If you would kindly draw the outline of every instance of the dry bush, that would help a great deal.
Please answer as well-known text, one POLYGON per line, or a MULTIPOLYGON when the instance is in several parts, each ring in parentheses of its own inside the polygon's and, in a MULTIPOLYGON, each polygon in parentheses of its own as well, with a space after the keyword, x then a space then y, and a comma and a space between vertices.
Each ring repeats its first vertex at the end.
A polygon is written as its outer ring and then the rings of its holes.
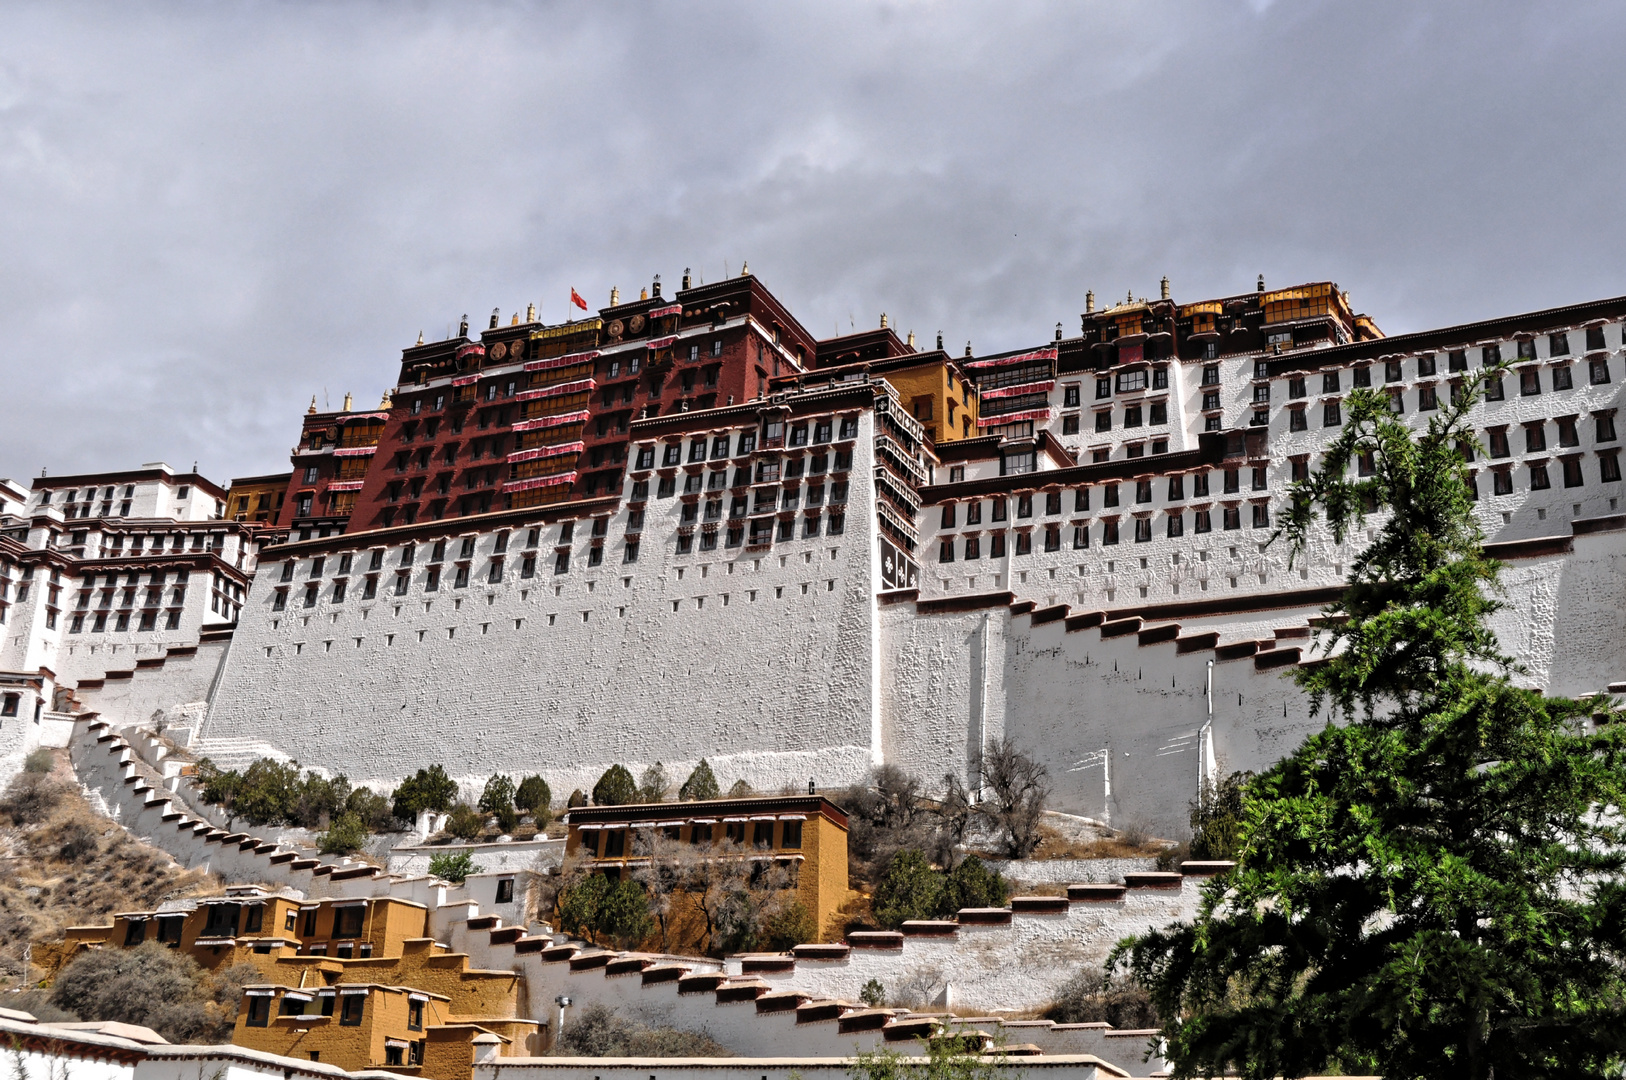
POLYGON ((106 924, 114 910, 149 909, 168 899, 219 893, 219 883, 202 872, 181 870, 169 856, 131 837, 119 825, 93 812, 77 788, 48 775, 23 773, 8 788, 0 818, 0 847, 9 857, 0 876, 0 981, 25 981, 38 976, 38 971, 24 971, 23 954, 28 943, 58 940, 66 926, 106 924), (30 788, 39 782, 55 785, 46 810, 24 825, 14 812, 19 787, 30 788))
POLYGON ((1149 994, 1140 984, 1129 978, 1111 978, 1098 969, 1085 968, 1069 979, 1058 991, 1044 1018, 1060 1023, 1091 1023, 1106 1022, 1119 1029, 1144 1029, 1161 1027, 1161 1023, 1149 994))
POLYGON ((251 966, 239 965, 213 976, 187 955, 157 942, 147 942, 135 948, 85 951, 63 969, 54 982, 50 1003, 92 1021, 112 1021, 147 1026, 173 1043, 218 1043, 230 1040, 244 983, 260 976, 251 966))
POLYGON ((731 1053, 707 1034, 666 1027, 648 1027, 601 1004, 584 1006, 575 1016, 567 1016, 561 1035, 553 1050, 554 1056, 607 1057, 729 1057, 731 1053))

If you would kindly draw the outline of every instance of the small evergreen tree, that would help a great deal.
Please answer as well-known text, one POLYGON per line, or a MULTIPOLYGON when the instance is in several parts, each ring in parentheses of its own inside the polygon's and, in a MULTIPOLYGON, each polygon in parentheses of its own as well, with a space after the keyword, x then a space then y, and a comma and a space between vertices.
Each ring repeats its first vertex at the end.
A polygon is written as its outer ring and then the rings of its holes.
POLYGON ((473 841, 480 837, 485 827, 487 816, 466 803, 458 803, 451 811, 446 824, 446 832, 460 840, 473 841))
POLYGON ((511 778, 505 775, 499 774, 490 778, 487 782, 478 803, 478 809, 495 817, 500 833, 511 834, 519 823, 519 813, 514 804, 515 788, 511 778))
POLYGON ((970 854, 945 877, 942 896, 937 912, 941 917, 949 918, 963 908, 999 908, 1004 906, 1010 894, 1010 883, 996 871, 990 871, 980 859, 970 854))
POLYGON ((859 996, 862 1003, 870 1008, 879 1008, 885 1006, 886 998, 884 986, 877 978, 871 977, 861 988, 859 996))
POLYGON ((568 798, 567 803, 567 808, 575 808, 589 805, 589 801, 585 793, 578 789, 574 789, 568 798))
POLYGON ((735 781, 728 792, 728 796, 732 798, 741 798, 753 796, 756 793, 750 784, 742 778, 735 781))
POLYGON ((941 910, 944 890, 943 876, 933 869, 920 852, 905 849, 894 856, 883 875, 873 897, 872 907, 877 923, 885 929, 895 929, 905 921, 934 918, 941 910))
POLYGON ((605 771, 594 785, 593 794, 593 804, 600 806, 626 805, 635 802, 638 796, 638 789, 629 771, 623 765, 615 764, 605 771))
POLYGON ((539 827, 544 827, 551 818, 552 795, 549 786, 541 776, 533 775, 523 778, 514 795, 514 805, 520 810, 531 814, 539 827))
POLYGON ((813 941, 817 936, 818 931, 814 918, 805 905, 796 900, 768 914, 763 920, 762 937, 765 948, 772 951, 787 951, 798 945, 813 941))
POLYGON ((366 843, 370 835, 366 825, 358 815, 343 811, 338 818, 333 819, 328 829, 318 839, 319 850, 323 854, 333 854, 346 855, 359 851, 366 843))
POLYGON ((345 812, 357 816, 371 832, 378 833, 399 829, 399 824, 393 813, 390 800, 366 787, 352 789, 345 802, 345 812))
POLYGON ((664 802, 670 791, 670 782, 662 764, 658 761, 641 773, 638 790, 638 799, 643 802, 650 803, 664 802))
POLYGON ((1301 1076, 1331 1068, 1396 1077, 1619 1076, 1626 1052, 1626 724, 1592 730, 1587 717, 1604 703, 1567 701, 1516 687, 1487 623, 1499 566, 1484 554, 1461 450, 1475 441, 1466 419, 1475 393, 1439 412, 1417 436, 1395 417, 1386 395, 1358 388, 1346 399, 1349 421, 1310 480, 1295 485, 1286 535, 1300 555, 1319 511, 1339 543, 1378 509, 1387 514, 1378 536, 1353 564, 1349 587, 1317 640, 1326 659, 1294 673, 1316 709, 1330 706, 1341 718, 1245 787, 1236 871, 1205 886, 1197 921, 1152 932, 1119 947, 1111 963, 1127 963, 1164 1018, 1168 1058, 1175 1075, 1301 1076), (1369 477, 1348 475, 1358 457, 1369 477))
POLYGON ((424 769, 419 769, 414 776, 406 778, 392 794, 394 816, 409 825, 416 822, 418 813, 426 809, 441 812, 449 811, 459 795, 456 783, 449 778, 442 767, 437 764, 424 769))
POLYGON ((720 798, 720 789, 714 773, 706 759, 702 758, 690 775, 679 788, 679 799, 683 801, 698 801, 720 798))
POLYGON ((294 808, 301 789, 299 769, 297 763, 285 763, 266 758, 260 758, 251 764, 244 774, 235 794, 232 810, 250 823, 258 825, 292 823, 294 815, 294 808))
POLYGON ((1189 857, 1194 860, 1228 860, 1234 858, 1239 848, 1244 819, 1243 795, 1248 782, 1254 775, 1250 772, 1234 772, 1221 779, 1217 785, 1208 785, 1201 798, 1191 804, 1189 819, 1193 834, 1189 847, 1189 857))

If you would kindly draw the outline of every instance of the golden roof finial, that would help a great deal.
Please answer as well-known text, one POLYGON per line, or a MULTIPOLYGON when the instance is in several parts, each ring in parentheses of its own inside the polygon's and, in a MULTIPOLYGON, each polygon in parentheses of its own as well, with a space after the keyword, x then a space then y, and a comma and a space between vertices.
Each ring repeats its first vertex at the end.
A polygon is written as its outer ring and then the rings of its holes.
POLYGON ((350 392, 346 392, 343 403, 343 411, 348 412, 352 410, 352 396, 350 392))
POLYGON ((741 277, 751 276, 748 265, 748 261, 744 261, 742 265, 741 277))
POLYGON ((424 344, 424 337, 423 332, 421 329, 417 339, 416 344, 420 346, 424 344))
POLYGON ((392 407, 392 396, 390 391, 386 390, 382 396, 379 408, 382 410, 387 410, 392 407))
POLYGON ((308 414, 314 414, 317 412, 315 395, 313 395, 310 405, 307 411, 308 414))

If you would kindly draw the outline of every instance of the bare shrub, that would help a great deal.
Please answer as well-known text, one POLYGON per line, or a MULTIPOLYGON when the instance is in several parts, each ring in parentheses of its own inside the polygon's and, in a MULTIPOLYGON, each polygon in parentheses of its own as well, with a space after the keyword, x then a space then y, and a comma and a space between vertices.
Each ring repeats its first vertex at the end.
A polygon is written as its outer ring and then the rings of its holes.
POLYGON ((1147 991, 1131 978, 1112 978, 1099 969, 1085 968, 1070 978, 1057 992, 1044 1017, 1059 1023, 1093 1023, 1106 1022, 1119 1029, 1146 1029, 1161 1027, 1161 1021, 1147 991))
POLYGON ((1024 753, 1008 738, 1002 738, 974 759, 974 767, 982 780, 987 795, 977 809, 991 826, 1003 834, 1008 855, 1017 859, 1027 858, 1037 847, 1041 838, 1040 825, 1049 793, 1046 768, 1024 753))
POLYGON ((154 941, 131 949, 92 950, 82 954, 64 968, 55 981, 50 1000, 54 1006, 97 1021, 116 1021, 149 1027, 173 1043, 213 1043, 229 1041, 243 982, 259 976, 253 967, 243 973, 241 964, 222 973, 218 981, 188 956, 154 941))
POLYGON ((650 1027, 629 1018, 601 1004, 591 1004, 567 1019, 553 1051, 555 1056, 604 1057, 728 1057, 730 1052, 707 1034, 668 1027, 650 1027))
POLYGON ((26 771, 18 774, 7 788, 4 799, 0 801, 0 808, 15 825, 34 825, 44 821, 61 802, 64 792, 64 787, 45 773, 26 771))

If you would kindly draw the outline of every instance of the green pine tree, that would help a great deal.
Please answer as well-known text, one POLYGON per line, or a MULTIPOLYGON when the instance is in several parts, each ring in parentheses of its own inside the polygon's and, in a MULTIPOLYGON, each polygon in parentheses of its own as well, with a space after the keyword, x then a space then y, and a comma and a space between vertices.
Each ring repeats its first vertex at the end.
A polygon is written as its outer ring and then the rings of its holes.
POLYGON ((702 758, 699 763, 680 787, 678 795, 681 801, 696 801, 721 798, 720 788, 712 769, 706 759, 702 758))
POLYGON ((631 774, 623 765, 615 764, 604 772, 594 786, 592 796, 594 805, 603 806, 624 805, 632 803, 638 798, 638 788, 631 774))
POLYGON ((1340 718, 1245 788, 1237 870, 1206 887, 1198 920, 1125 941, 1109 963, 1127 965, 1151 993, 1165 1024, 1168 1058, 1176 1075, 1300 1076, 1330 1069, 1401 1077, 1619 1076, 1626 1056, 1626 889, 1622 800, 1626 787, 1626 724, 1593 730, 1588 716, 1604 704, 1553 699, 1519 687, 1487 624, 1499 567, 1483 550, 1460 445, 1474 443, 1466 418, 1472 393, 1415 434, 1395 418, 1385 395, 1358 389, 1346 400, 1349 421, 1312 478, 1295 486, 1285 534, 1299 554, 1319 513, 1340 541, 1378 513, 1382 530, 1353 567, 1349 588, 1317 642, 1325 659, 1296 673, 1313 706, 1340 718), (1348 476, 1358 459, 1370 476, 1348 476))

